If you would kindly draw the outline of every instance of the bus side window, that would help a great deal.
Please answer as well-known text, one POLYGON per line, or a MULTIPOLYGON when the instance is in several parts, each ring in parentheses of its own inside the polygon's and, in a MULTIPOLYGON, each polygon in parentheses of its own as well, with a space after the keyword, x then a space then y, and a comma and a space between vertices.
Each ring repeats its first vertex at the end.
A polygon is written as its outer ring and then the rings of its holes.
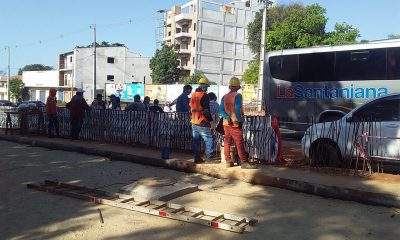
POLYGON ((366 51, 344 51, 336 52, 336 66, 335 70, 336 80, 339 81, 351 80, 355 81, 360 80, 386 80, 386 48, 381 49, 370 49, 366 51))
POLYGON ((400 79, 400 48, 390 48, 388 49, 387 70, 387 79, 389 80, 400 79))
POLYGON ((298 82, 299 80, 298 65, 298 55, 288 55, 284 56, 274 56, 270 57, 269 62, 270 69, 272 77, 278 79, 293 82, 298 82))

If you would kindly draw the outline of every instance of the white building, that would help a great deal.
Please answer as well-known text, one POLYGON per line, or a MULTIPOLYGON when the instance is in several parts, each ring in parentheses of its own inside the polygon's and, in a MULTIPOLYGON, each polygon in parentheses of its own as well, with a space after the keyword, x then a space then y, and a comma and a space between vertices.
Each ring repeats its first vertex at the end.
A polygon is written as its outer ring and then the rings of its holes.
MULTIPOLYGON (((151 83, 151 79, 150 75, 151 71, 149 65, 151 58, 143 57, 139 54, 129 52, 126 47, 98 47, 96 50, 96 93, 103 93, 105 88, 105 83, 151 83)), ((59 55, 59 85, 70 89, 83 88, 86 92, 84 95, 86 99, 90 101, 94 98, 93 93, 93 79, 94 65, 93 48, 75 48, 73 51, 65 53, 59 55)), ((65 91, 65 99, 69 98, 73 95, 73 91, 65 91)))
POLYGON ((7 78, 3 76, 0 76, 0 100, 6 100, 8 99, 7 94, 7 78))
POLYGON ((247 29, 247 25, 254 19, 255 15, 264 6, 257 0, 247 0, 233 1, 226 5, 223 1, 210 0, 194 0, 180 6, 175 6, 165 14, 164 43, 169 44, 174 44, 179 55, 179 65, 182 75, 193 74, 195 70, 201 70, 208 79, 219 84, 227 84, 232 76, 241 77, 243 73, 248 67, 248 63, 253 57, 247 41, 248 34, 247 29))
POLYGON ((58 90, 57 99, 65 102, 64 95, 65 90, 61 87, 59 87, 59 83, 58 78, 59 74, 58 70, 48 70, 46 71, 23 71, 22 76, 22 81, 24 82, 25 86, 28 90, 29 94, 29 99, 35 101, 41 101, 45 103, 48 96, 50 88, 54 88, 58 90))

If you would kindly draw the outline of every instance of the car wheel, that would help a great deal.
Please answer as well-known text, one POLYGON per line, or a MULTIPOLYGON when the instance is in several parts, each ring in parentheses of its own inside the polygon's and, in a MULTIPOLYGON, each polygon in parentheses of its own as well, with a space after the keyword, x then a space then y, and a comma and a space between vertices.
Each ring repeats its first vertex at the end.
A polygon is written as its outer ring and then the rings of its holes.
POLYGON ((326 141, 321 141, 316 143, 315 143, 312 149, 311 154, 312 165, 314 166, 321 167, 340 167, 342 164, 342 162, 339 148, 333 143, 326 141))

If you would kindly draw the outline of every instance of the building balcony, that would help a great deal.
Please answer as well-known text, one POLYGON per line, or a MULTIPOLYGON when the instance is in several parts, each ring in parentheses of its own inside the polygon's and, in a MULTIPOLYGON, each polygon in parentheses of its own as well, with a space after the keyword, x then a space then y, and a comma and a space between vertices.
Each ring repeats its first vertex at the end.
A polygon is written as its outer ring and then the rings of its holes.
POLYGON ((73 70, 73 66, 70 66, 60 65, 58 70, 61 71, 72 71, 73 70))
POLYGON ((173 19, 169 18, 165 21, 165 26, 171 26, 172 22, 172 20, 173 19))
POLYGON ((187 38, 191 38, 192 36, 190 33, 186 32, 181 32, 176 34, 175 33, 175 37, 176 39, 187 38))
POLYGON ((4 93, 7 92, 7 88, 5 87, 0 87, 0 92, 4 93))
POLYGON ((180 23, 178 22, 191 21, 193 18, 193 14, 187 13, 179 13, 181 14, 177 14, 175 17, 175 22, 180 23))
POLYGON ((191 54, 191 51, 189 49, 185 49, 181 48, 179 49, 175 49, 175 51, 179 54, 191 54))
POLYGON ((172 36, 166 36, 168 37, 164 37, 163 40, 166 41, 171 41, 172 40, 172 36))

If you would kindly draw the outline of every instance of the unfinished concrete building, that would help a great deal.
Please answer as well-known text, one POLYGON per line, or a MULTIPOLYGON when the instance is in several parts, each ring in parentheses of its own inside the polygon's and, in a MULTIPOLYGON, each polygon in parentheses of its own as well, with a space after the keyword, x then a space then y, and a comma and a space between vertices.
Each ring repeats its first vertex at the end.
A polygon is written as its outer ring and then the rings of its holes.
POLYGON ((253 21, 255 14, 264 6, 257 0, 243 0, 226 3, 222 1, 210 0, 194 0, 180 6, 175 6, 165 14, 164 37, 164 44, 175 44, 175 49, 179 56, 178 63, 181 70, 181 75, 187 75, 192 74, 197 70, 201 70, 209 80, 221 84, 227 84, 232 76, 241 77, 243 73, 248 67, 248 63, 253 57, 247 41, 247 26, 249 22, 253 21))

